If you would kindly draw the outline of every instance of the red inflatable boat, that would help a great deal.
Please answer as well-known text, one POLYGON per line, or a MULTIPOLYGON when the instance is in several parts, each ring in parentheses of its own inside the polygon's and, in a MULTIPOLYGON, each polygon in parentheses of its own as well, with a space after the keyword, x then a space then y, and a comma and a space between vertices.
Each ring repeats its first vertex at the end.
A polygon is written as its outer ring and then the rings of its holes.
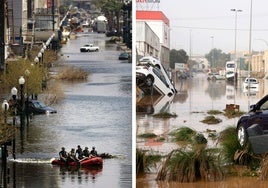
MULTIPOLYGON (((79 166, 79 165, 83 167, 92 166, 102 166, 103 164, 103 159, 100 157, 94 157, 86 159, 85 159, 80 162, 81 163, 77 162, 70 162, 66 165, 72 166, 79 166)), ((52 162, 53 165, 65 165, 67 164, 65 162, 61 161, 58 159, 54 159, 52 162)))

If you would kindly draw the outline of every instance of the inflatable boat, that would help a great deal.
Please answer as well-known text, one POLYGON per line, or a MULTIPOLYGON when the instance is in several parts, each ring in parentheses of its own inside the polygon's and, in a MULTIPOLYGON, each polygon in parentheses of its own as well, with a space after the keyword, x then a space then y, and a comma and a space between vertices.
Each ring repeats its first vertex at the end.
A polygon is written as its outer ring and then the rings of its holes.
POLYGON ((103 159, 100 157, 93 157, 91 158, 86 159, 79 161, 81 162, 69 162, 66 164, 65 162, 58 159, 53 159, 51 163, 54 165, 61 165, 78 166, 86 167, 89 166, 102 166, 103 164, 103 159))

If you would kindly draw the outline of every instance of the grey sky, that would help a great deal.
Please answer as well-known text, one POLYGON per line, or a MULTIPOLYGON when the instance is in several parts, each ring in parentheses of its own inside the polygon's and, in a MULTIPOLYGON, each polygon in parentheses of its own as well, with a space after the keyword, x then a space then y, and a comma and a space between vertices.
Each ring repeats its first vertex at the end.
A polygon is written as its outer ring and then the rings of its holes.
MULTIPOLYGON (((231 9, 240 9, 243 11, 237 13, 237 42, 236 47, 237 51, 248 51, 249 47, 250 13, 250 8, 251 0, 188 0, 184 1, 180 0, 161 0, 159 5, 153 7, 154 9, 161 10, 170 19, 171 35, 171 48, 179 49, 183 49, 190 55, 190 45, 192 55, 197 55, 195 54, 203 55, 209 52, 213 48, 221 49, 223 52, 227 53, 235 50, 235 12, 231 11, 231 9)), ((252 0, 252 33, 251 35, 252 41, 251 45, 253 50, 259 51, 268 49, 268 28, 268 0, 252 0)))

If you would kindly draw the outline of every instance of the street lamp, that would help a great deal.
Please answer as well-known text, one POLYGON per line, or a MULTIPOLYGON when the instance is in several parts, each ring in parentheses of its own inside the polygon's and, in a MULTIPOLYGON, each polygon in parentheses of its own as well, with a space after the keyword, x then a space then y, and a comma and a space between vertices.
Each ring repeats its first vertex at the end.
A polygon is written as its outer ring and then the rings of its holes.
POLYGON ((22 75, 19 79, 20 91, 21 98, 20 103, 20 120, 21 128, 25 127, 24 126, 24 116, 25 118, 24 109, 24 95, 23 93, 25 80, 23 76, 22 75))
POLYGON ((235 41, 234 56, 235 61, 236 59, 236 47, 237 33, 237 14, 238 12, 242 12, 242 10, 238 9, 231 9, 231 11, 235 12, 235 39, 234 37, 235 41))
POLYGON ((17 100, 16 102, 17 97, 17 93, 18 91, 16 87, 14 87, 11 89, 12 99, 13 99, 12 103, 14 107, 14 114, 13 121, 13 125, 15 125, 15 118, 16 114, 17 100))
MULTIPOLYGON (((252 34, 252 0, 251 0, 250 7, 250 24, 249 39, 249 52, 248 67, 248 77, 250 77, 250 68, 252 59, 251 42, 252 38, 251 40, 252 34)), ((250 95, 250 86, 248 86, 248 110, 250 110, 250 99, 249 101, 250 95)))
POLYGON ((4 111, 4 115, 5 119, 4 118, 4 123, 7 124, 7 110, 9 109, 9 105, 7 101, 8 100, 4 100, 2 104, 2 110, 4 111))
POLYGON ((27 125, 29 125, 29 90, 28 92, 29 78, 30 72, 27 68, 24 73, 26 76, 26 115, 27 125))
MULTIPOLYGON (((213 56, 215 55, 214 52, 216 50, 212 49, 214 48, 214 36, 211 36, 211 40, 212 50, 212 57, 211 62, 212 60, 211 65, 211 69, 212 69, 212 65, 213 67, 215 57, 213 56)), ((210 71, 214 72, 212 70, 210 71)), ((215 66, 215 65, 214 64, 214 66, 215 66)))
MULTIPOLYGON (((16 124, 16 122, 17 104, 16 97, 17 99, 17 95, 18 89, 17 91, 16 87, 13 87, 11 90, 12 97, 14 106, 13 122, 14 129, 16 124)), ((12 146, 12 155, 14 159, 16 159, 15 154, 15 134, 13 138, 12 144, 13 148, 12 146)))
POLYGON ((39 62, 43 63, 42 53, 40 51, 38 54, 39 62))
POLYGON ((39 58, 36 56, 34 60, 34 61, 36 65, 39 61, 39 58))
MULTIPOLYGON (((4 169, 3 168, 4 172, 4 176, 6 174, 6 170, 7 158, 7 144, 6 142, 1 146, 2 156, 2 163, 3 163, 2 165, 4 169)), ((9 108, 9 104, 8 104, 7 100, 4 100, 2 104, 2 111, 3 109, 5 116, 4 114, 5 118, 5 126, 7 123, 7 112, 9 108)))

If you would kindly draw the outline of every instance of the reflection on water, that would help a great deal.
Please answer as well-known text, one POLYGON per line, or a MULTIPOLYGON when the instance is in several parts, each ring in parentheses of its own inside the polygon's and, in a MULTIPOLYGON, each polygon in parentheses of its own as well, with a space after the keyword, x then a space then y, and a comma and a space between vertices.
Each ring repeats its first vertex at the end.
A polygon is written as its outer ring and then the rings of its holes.
MULTIPOLYGON (((173 100, 169 102, 168 112, 177 114, 177 118, 165 119, 154 118, 151 114, 156 113, 152 109, 158 105, 156 104, 162 104, 164 108, 167 101, 160 102, 162 98, 157 100, 152 97, 148 97, 141 99, 137 99, 137 115, 136 119, 137 129, 137 135, 148 133, 153 133, 157 135, 157 139, 142 139, 137 136, 136 147, 165 155, 178 147, 179 146, 171 141, 169 133, 174 130, 180 127, 185 126, 189 127, 203 134, 207 137, 208 136, 207 129, 214 130, 218 133, 228 127, 231 126, 235 127, 238 118, 229 119, 222 114, 216 116, 222 120, 221 123, 213 125, 208 125, 201 122, 207 115, 207 111, 214 110, 224 111, 227 104, 238 104, 241 111, 248 111, 249 104, 255 103, 267 93, 268 80, 264 79, 259 82, 259 90, 253 94, 248 95, 243 89, 243 79, 237 81, 237 83, 228 83, 224 80, 210 81, 207 80, 205 74, 195 74, 193 78, 185 80, 175 80, 176 87, 178 91, 173 100), (160 142, 156 140, 160 137, 166 139, 160 142), (140 114, 138 109, 142 109, 140 114)), ((260 181, 256 178, 228 177, 225 181, 217 182, 211 182, 207 183, 203 182, 191 183, 155 182, 156 172, 153 171, 144 177, 137 177, 137 187, 144 188, 159 187, 163 188, 170 187, 199 187, 252 187, 256 185, 256 182, 261 187, 265 185, 265 183, 260 181)), ((209 140, 209 145, 216 146, 217 143, 209 140)), ((161 110, 161 105, 156 108, 161 110)))
POLYGON ((171 103, 173 100, 174 96, 167 96, 159 95, 153 96, 145 95, 147 96, 138 97, 136 100, 136 110, 137 114, 154 114, 162 112, 169 112, 169 108, 171 103))

